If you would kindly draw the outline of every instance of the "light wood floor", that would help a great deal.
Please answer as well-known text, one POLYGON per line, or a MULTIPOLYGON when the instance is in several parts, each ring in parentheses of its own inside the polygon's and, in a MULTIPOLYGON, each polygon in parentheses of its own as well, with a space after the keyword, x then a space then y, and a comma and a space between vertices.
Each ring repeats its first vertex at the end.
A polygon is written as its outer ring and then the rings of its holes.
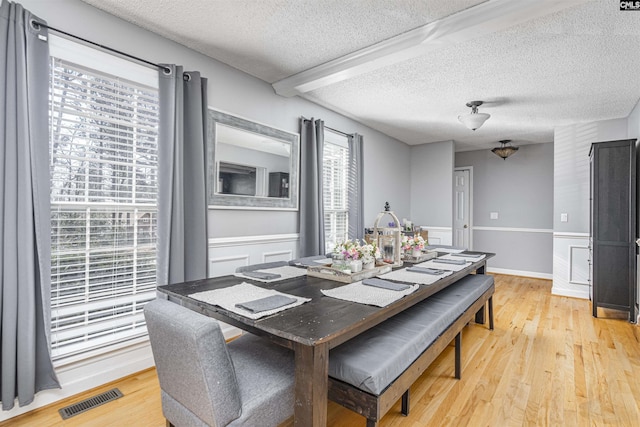
MULTIPOLYGON (((463 371, 461 381, 453 378, 453 346, 448 347, 411 389, 411 412, 409 417, 401 417, 398 403, 381 421, 381 427, 467 426, 640 426, 640 328, 618 318, 592 318, 590 301, 550 295, 551 281, 496 275, 496 292, 494 298, 495 330, 491 332, 484 326, 472 324, 463 330, 463 371)), ((1 426, 164 426, 160 403, 158 383, 155 370, 151 369, 67 400, 5 422, 1 426), (115 386, 126 396, 63 422, 56 410, 115 386)), ((328 415, 329 425, 335 427, 365 426, 364 418, 330 402, 328 415)), ((616 317, 614 312, 604 313, 607 317, 616 317)))

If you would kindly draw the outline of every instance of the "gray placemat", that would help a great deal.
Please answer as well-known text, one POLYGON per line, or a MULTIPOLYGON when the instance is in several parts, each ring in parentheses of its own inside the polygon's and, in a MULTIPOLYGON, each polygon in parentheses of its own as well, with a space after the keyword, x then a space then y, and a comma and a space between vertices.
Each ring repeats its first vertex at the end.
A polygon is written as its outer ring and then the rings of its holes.
POLYGON ((468 262, 464 260, 448 259, 441 258, 437 258, 432 260, 432 262, 437 263, 448 264, 459 265, 463 265, 467 263, 468 262))
POLYGON ((282 295, 270 295, 272 296, 265 297, 258 299, 241 303, 237 303, 235 306, 249 311, 253 313, 258 313, 275 309, 294 303, 297 299, 282 295))
POLYGON ((455 257, 459 257, 471 259, 475 260, 479 260, 485 258, 486 254, 475 254, 461 253, 458 253, 454 254, 450 254, 442 258, 448 258, 448 256, 455 257))
POLYGON ((426 285, 431 285, 439 280, 454 273, 449 270, 442 270, 444 271, 442 275, 434 275, 408 271, 408 269, 398 269, 388 273, 377 276, 383 279, 387 279, 397 281, 408 283, 426 285))
POLYGON ((332 263, 332 259, 328 258, 324 255, 318 255, 314 256, 304 257, 289 261, 289 265, 303 266, 307 267, 312 266, 327 265, 332 263))
POLYGON ((266 283, 276 282, 306 275, 308 270, 296 267, 286 264, 273 268, 238 272, 234 273, 234 276, 249 279, 266 283), (271 275, 277 275, 270 279, 257 277, 264 274, 271 275))
POLYGON ((391 282, 386 280, 375 278, 369 278, 362 281, 364 285, 376 287, 396 291, 400 291, 408 289, 410 286, 406 284, 398 283, 391 282))
POLYGON ((245 271, 241 273, 243 274, 241 275, 252 278, 259 279, 268 280, 266 281, 277 279, 282 277, 281 274, 265 272, 257 271, 245 271))
POLYGON ((225 288, 195 293, 188 296, 191 298, 221 307, 229 311, 255 320, 278 312, 298 306, 306 302, 311 301, 311 299, 283 293, 270 289, 266 289, 244 282, 240 284, 225 288), (250 311, 236 306, 237 305, 273 295, 281 295, 295 299, 293 303, 270 310, 254 313, 250 311))
POLYGON ((457 263, 459 262, 449 264, 434 262, 439 259, 445 259, 444 258, 438 258, 427 261, 423 263, 418 264, 415 266, 429 268, 446 270, 451 271, 460 271, 471 265, 471 262, 466 262, 463 260, 453 260, 456 261, 462 261, 462 263, 457 263))
POLYGON ((406 269, 406 271, 411 272, 425 274, 434 275, 439 276, 444 274, 445 270, 440 269, 436 269, 423 267, 414 266, 406 269))
POLYGON ((384 307, 416 291, 420 286, 416 284, 410 285, 408 289, 401 291, 397 291, 369 286, 361 283, 363 282, 355 282, 350 284, 331 289, 320 291, 326 296, 347 301, 381 307, 384 307))
POLYGON ((254 264, 238 267, 235 272, 238 273, 242 273, 248 271, 253 271, 270 269, 274 268, 288 265, 288 261, 275 261, 273 262, 254 264))

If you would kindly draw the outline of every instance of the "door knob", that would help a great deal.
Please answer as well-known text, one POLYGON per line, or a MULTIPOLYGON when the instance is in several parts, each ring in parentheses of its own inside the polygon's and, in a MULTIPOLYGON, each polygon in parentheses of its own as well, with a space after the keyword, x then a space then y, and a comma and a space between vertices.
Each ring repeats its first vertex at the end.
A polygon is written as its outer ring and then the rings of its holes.
POLYGON ((462 227, 466 229, 467 227, 468 229, 468 225, 466 224, 462 227))

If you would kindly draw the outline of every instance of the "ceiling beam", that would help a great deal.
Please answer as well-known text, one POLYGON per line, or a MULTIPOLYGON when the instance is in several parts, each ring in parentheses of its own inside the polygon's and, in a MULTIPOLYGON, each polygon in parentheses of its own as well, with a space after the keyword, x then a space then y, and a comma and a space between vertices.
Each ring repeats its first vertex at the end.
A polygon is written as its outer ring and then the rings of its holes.
POLYGON ((543 16, 586 2, 586 0, 526 0, 522 1, 504 0, 490 0, 478 5, 349 54, 283 79, 272 84, 276 93, 286 97, 299 95, 384 67, 422 55, 432 50, 473 39, 543 16))

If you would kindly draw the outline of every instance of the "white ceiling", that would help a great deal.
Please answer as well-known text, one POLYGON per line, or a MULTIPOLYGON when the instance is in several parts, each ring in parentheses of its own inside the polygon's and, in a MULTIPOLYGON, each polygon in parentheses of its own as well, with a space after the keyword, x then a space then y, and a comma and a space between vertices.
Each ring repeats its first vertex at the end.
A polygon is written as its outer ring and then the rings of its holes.
POLYGON ((552 141, 554 127, 575 123, 626 117, 640 99, 640 12, 619 11, 619 0, 487 0, 190 0, 161 1, 151 0, 82 0, 105 11, 175 41, 275 85, 279 93, 297 94, 355 119, 411 145, 454 139, 457 151, 494 147, 498 140, 510 139, 517 145, 552 141), (465 103, 474 100, 486 101, 479 111, 491 114, 491 118, 477 131, 469 130, 456 120, 458 115, 470 112, 465 103))

